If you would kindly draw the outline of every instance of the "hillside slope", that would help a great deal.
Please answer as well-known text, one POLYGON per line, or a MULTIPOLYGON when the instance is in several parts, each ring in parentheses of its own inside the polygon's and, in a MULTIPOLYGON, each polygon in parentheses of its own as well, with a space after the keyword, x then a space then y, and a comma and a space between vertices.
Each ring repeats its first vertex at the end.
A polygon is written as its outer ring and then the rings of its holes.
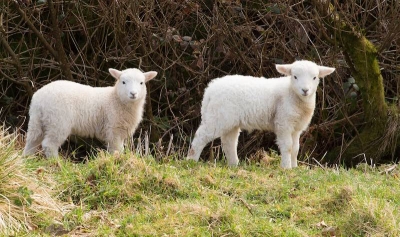
MULTIPOLYGON (((74 163, 66 159, 46 159, 39 157, 17 158, 23 165, 29 175, 36 178, 32 182, 40 180, 51 188, 54 200, 65 210, 60 218, 60 212, 46 212, 39 218, 31 218, 29 225, 33 228, 20 228, 18 235, 31 235, 104 236, 400 236, 400 191, 399 168, 395 165, 376 168, 368 165, 362 165, 355 169, 346 170, 339 168, 311 167, 304 165, 292 170, 280 170, 278 158, 271 158, 266 162, 243 164, 236 168, 229 168, 223 162, 211 163, 196 163, 179 160, 168 157, 163 161, 157 162, 151 157, 139 157, 131 153, 113 156, 100 151, 97 156, 80 163, 74 163)), ((14 139, 9 143, 0 142, 2 151, 7 149, 8 153, 21 154, 14 139)), ((24 184, 26 200, 36 195, 34 186, 24 184)), ((29 206, 29 202, 19 202, 25 213, 37 215, 29 206)), ((9 226, 1 226, 2 233, 9 233, 9 226)), ((3 192, 0 198, 4 204, 7 197, 3 192)), ((15 188, 9 192, 13 191, 21 195, 21 189, 15 188)), ((2 190, 8 184, 1 182, 2 190)))

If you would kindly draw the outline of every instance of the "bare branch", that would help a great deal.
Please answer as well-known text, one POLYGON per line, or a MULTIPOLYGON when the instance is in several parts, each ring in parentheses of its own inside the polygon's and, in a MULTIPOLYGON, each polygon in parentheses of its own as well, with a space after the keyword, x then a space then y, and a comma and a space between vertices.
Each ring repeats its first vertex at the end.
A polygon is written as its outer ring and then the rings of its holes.
POLYGON ((11 1, 14 6, 27 24, 28 26, 35 34, 42 43, 45 48, 51 53, 56 60, 58 60, 59 57, 58 54, 51 46, 40 32, 34 25, 31 20, 27 17, 26 13, 22 10, 17 2, 18 1, 12 0, 14 1, 11 1))
MULTIPOLYGON (((24 76, 23 69, 20 61, 18 57, 14 52, 8 43, 5 37, 6 33, 4 29, 2 20, 3 18, 1 13, 0 30, 0 40, 6 50, 10 55, 13 60, 14 64, 15 67, 18 73, 18 76, 21 80, 24 76)), ((1 73, 4 77, 8 79, 14 83, 24 87, 24 88, 29 96, 30 98, 33 94, 33 93, 31 85, 26 81, 19 81, 14 79, 10 76, 4 75, 4 74, 1 70, 1 73)))
POLYGON ((60 61, 60 66, 64 75, 67 79, 68 80, 72 81, 73 79, 70 68, 70 65, 67 58, 62 42, 61 35, 61 31, 58 25, 58 21, 56 9, 53 3, 53 0, 47 0, 48 3, 53 31, 53 35, 55 39, 55 43, 57 51, 58 59, 59 63, 60 61))

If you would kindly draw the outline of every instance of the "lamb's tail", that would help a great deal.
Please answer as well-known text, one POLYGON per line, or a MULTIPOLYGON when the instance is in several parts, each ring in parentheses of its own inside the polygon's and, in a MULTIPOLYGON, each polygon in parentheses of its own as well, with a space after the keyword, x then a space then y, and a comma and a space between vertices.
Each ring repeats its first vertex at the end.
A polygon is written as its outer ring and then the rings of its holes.
POLYGON ((210 100, 211 99, 207 96, 204 96, 204 98, 202 102, 201 110, 201 114, 204 115, 206 112, 207 111, 210 100))
POLYGON ((43 125, 41 121, 41 112, 39 111, 31 111, 28 126, 27 136, 26 139, 26 144, 23 153, 24 156, 28 156, 34 154, 36 150, 42 141, 44 136, 43 125))

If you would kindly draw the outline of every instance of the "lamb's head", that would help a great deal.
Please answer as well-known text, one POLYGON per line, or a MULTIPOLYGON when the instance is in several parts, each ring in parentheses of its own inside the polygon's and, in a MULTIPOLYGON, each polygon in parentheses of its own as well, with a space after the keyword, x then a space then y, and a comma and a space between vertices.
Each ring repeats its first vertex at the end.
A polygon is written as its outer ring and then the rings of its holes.
POLYGON ((291 88, 300 98, 305 99, 309 98, 315 95, 319 82, 319 78, 322 78, 334 72, 335 68, 320 66, 310 61, 303 60, 301 61, 296 61, 292 64, 288 64, 276 65, 277 71, 283 74, 291 77, 291 88))
POLYGON ((128 103, 145 98, 147 92, 145 83, 150 80, 154 78, 157 74, 157 72, 153 71, 146 72, 142 72, 138 69, 134 68, 128 69, 121 71, 114 69, 110 68, 109 71, 112 76, 117 80, 115 86, 118 95, 120 99, 123 103, 128 103))

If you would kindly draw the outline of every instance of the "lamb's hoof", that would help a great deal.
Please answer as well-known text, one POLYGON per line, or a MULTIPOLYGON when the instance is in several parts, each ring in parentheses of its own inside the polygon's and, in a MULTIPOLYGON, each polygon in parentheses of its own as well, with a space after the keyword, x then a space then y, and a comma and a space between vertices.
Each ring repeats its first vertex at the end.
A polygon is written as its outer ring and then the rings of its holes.
POLYGON ((186 160, 189 161, 193 161, 196 162, 198 161, 194 158, 190 156, 188 156, 184 159, 186 160))
POLYGON ((227 165, 230 167, 237 167, 239 165, 239 161, 229 162, 228 160, 227 165))
POLYGON ((121 152, 119 151, 115 151, 114 150, 113 155, 115 158, 119 158, 121 156, 121 152))
POLYGON ((191 148, 188 152, 187 156, 187 160, 188 158, 193 159, 192 157, 193 157, 195 153, 194 149, 191 148))
POLYGON ((25 157, 26 157, 30 156, 34 154, 34 152, 29 152, 23 151, 22 155, 20 156, 25 157))
POLYGON ((59 158, 58 151, 47 147, 43 147, 44 153, 47 159, 48 158, 58 158, 58 156, 59 158))
POLYGON ((198 157, 196 160, 195 155, 195 151, 192 147, 188 152, 187 156, 186 156, 185 160, 192 160, 196 162, 198 161, 198 157))

